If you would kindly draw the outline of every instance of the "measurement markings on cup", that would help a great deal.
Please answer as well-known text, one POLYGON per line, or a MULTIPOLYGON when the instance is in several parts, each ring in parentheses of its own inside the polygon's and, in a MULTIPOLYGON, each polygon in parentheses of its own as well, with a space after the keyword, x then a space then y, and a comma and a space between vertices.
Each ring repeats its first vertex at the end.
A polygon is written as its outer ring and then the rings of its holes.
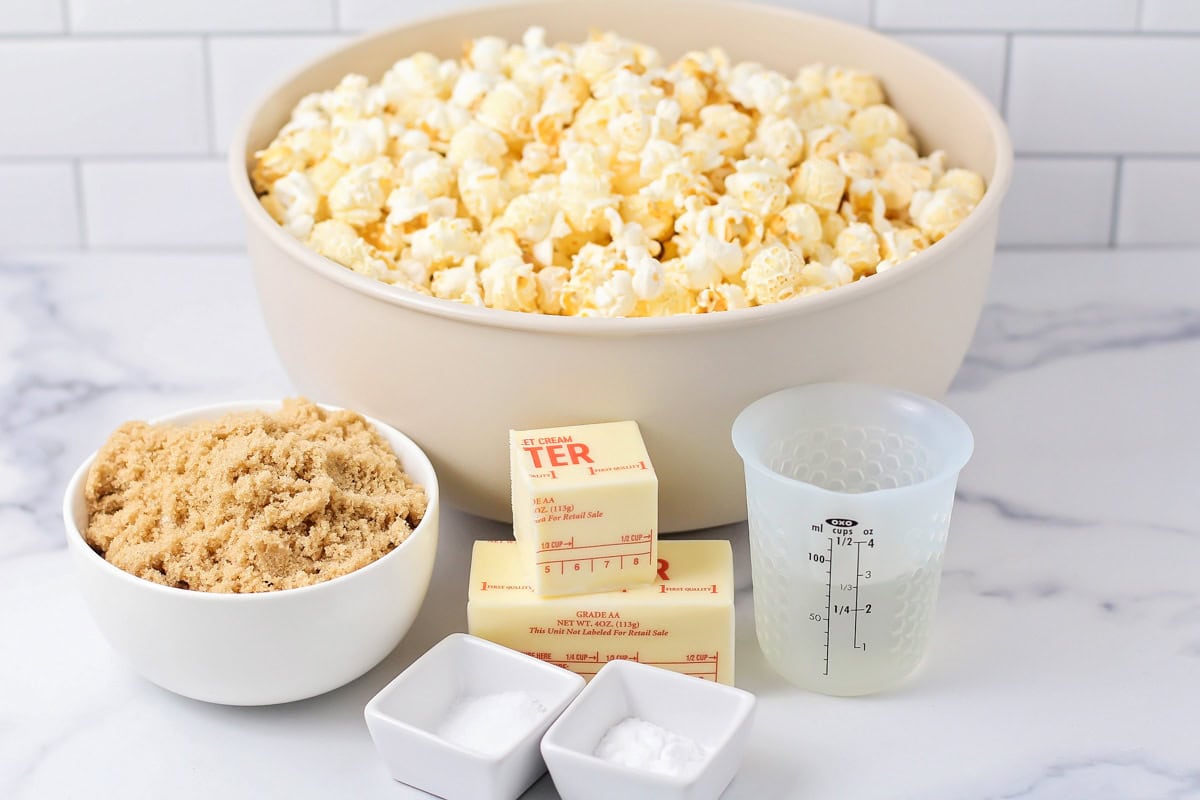
POLYGON ((852 650, 866 652, 868 643, 859 639, 859 614, 872 614, 872 603, 862 604, 861 599, 861 584, 864 579, 871 579, 871 569, 864 569, 862 547, 875 548, 874 528, 863 528, 859 535, 866 538, 854 538, 853 529, 860 523, 849 519, 834 518, 809 526, 813 533, 824 533, 827 525, 831 526, 833 535, 824 537, 827 545, 824 551, 809 552, 809 560, 824 566, 825 576, 826 600, 825 611, 823 615, 817 610, 809 614, 810 621, 825 621, 824 664, 823 676, 830 676, 830 660, 832 645, 832 616, 837 615, 850 615, 852 650), (832 603, 834 550, 851 547, 855 549, 854 573, 853 582, 845 581, 849 576, 849 561, 845 562, 842 568, 844 575, 838 585, 840 591, 849 600, 848 595, 853 591, 853 602, 832 603))
POLYGON ((826 607, 826 618, 824 670, 824 675, 829 675, 830 638, 831 612, 832 575, 833 553, 833 540, 831 536, 828 541, 827 576, 826 586, 827 590, 826 595, 827 602, 826 607))

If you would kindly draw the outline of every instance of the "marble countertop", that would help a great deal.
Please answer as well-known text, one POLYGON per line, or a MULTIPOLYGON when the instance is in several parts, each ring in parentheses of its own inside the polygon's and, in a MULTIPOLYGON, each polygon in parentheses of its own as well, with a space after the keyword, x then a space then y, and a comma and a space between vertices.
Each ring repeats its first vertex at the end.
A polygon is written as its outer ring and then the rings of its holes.
MULTIPOLYGON (((1200 428, 1200 252, 1166 251, 1001 252, 974 345, 947 401, 975 430, 976 455, 962 475, 929 658, 903 688, 873 697, 837 700, 792 689, 767 668, 755 642, 745 525, 701 533, 733 539, 738 577, 738 683, 760 697, 748 756, 725 798, 979 798, 1200 799, 1200 428)), ((363 725, 362 707, 377 690, 444 634, 464 629, 469 540, 505 536, 501 525, 446 512, 433 587, 410 635, 380 666, 341 690, 304 702, 265 708, 222 707, 187 700, 152 686, 125 668, 92 625, 68 568, 59 513, 60 495, 70 471, 120 422, 200 403, 286 395, 290 390, 259 320, 245 257, 234 254, 90 254, 0 261, 0 759, 0 798, 173 797, 399 798, 417 794, 389 779, 363 725)), ((555 798, 553 784, 545 777, 525 797, 555 798)))

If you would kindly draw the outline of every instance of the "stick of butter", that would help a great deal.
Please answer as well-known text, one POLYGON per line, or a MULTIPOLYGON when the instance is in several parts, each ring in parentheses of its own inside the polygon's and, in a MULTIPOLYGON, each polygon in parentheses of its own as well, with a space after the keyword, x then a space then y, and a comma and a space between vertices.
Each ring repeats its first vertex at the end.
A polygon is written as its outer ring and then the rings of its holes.
POLYGON ((509 431, 514 533, 521 549, 525 575, 534 591, 541 595, 563 595, 604 591, 651 583, 655 579, 657 551, 657 479, 636 423, 627 421, 536 430, 509 431))
POLYGON ((536 596, 523 575, 519 545, 510 541, 476 541, 473 548, 468 607, 468 625, 470 633, 568 669, 589 679, 608 661, 620 659, 635 660, 731 685, 734 681, 734 583, 730 542, 722 540, 661 541, 654 583, 614 592, 548 598, 536 596))

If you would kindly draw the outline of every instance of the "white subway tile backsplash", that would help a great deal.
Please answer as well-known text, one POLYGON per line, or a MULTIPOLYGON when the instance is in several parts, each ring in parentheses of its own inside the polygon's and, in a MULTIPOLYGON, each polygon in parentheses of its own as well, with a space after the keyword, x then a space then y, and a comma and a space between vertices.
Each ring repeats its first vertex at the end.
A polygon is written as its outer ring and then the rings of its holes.
POLYGON ((82 167, 82 188, 88 245, 98 247, 236 247, 243 242, 242 222, 229 184, 224 160, 169 160, 85 162, 82 167))
POLYGON ((0 155, 176 154, 202 152, 207 144, 202 50, 199 40, 179 39, 121 41, 62 39, 0 40, 0 108, 6 109, 0 129, 0 155))
POLYGON ((876 0, 875 24, 881 29, 906 30, 922 29, 969 30, 1069 30, 1098 31, 1133 30, 1137 22, 1137 0, 876 0))
POLYGON ((73 165, 68 162, 45 162, 28 164, 0 164, 0 251, 11 251, 26 248, 68 248, 79 246, 79 226, 73 165))
POLYGON ((72 30, 84 32, 181 32, 328 30, 334 25, 333 0, 67 0, 72 30))
POLYGON ((1115 159, 1063 159, 1017 158, 1013 179, 1001 213, 999 240, 1001 245, 1081 245, 1106 246, 1109 242, 1113 200, 1116 176, 1115 159))
POLYGON ((62 4, 57 0, 3 0, 0 10, 0 34, 41 33, 54 33, 63 31, 65 26, 62 4))
MULTIPOLYGON (((435 4, 389 0, 339 0, 338 7, 340 28, 351 31, 367 31, 436 15, 451 13, 455 11, 480 7, 491 4, 488 0, 443 0, 435 4)), ((764 0, 768 3, 837 18, 864 26, 870 23, 870 0, 764 0)))
POLYGON ((321 54, 349 41, 351 37, 340 35, 318 36, 254 37, 218 37, 209 41, 215 141, 219 151, 225 151, 236 127, 254 103, 261 99, 276 81, 281 80, 291 71, 321 54))
POLYGON ((1143 0, 1141 19, 1142 29, 1149 31, 1178 33, 1187 32, 1200 32, 1200 2, 1196 0, 1143 0))
POLYGON ((495 3, 488 0, 441 0, 436 3, 416 2, 400 0, 338 0, 338 23, 342 29, 350 31, 369 31, 414 20, 450 13, 457 10, 486 6, 495 3))
POLYGON ((901 41, 939 60, 972 83, 999 109, 1001 102, 1005 68, 1005 37, 1000 35, 904 34, 894 37, 901 41))
POLYGON ((1008 118, 1016 150, 1027 152, 1130 153, 1200 153, 1200 103, 1196 103, 1196 77, 1200 72, 1200 47, 1194 39, 1179 37, 1088 37, 1016 36, 1011 53, 1008 118))
POLYGON ((1200 193, 1195 189, 1200 183, 1200 160, 1147 159, 1125 159, 1119 201, 1119 222, 1117 230, 1117 243, 1134 245, 1155 244, 1200 244, 1200 193))

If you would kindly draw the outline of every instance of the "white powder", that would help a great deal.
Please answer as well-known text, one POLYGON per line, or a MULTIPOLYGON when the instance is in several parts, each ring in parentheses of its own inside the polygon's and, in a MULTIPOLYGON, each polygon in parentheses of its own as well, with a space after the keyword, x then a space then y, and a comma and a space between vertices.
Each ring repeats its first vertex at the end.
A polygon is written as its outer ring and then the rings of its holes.
POLYGON ((494 755, 505 751, 530 731, 546 715, 546 709, 534 695, 523 691, 507 691, 493 694, 461 697, 452 707, 436 733, 449 742, 485 755, 494 755))
POLYGON ((594 754, 605 760, 639 769, 676 776, 683 776, 694 772, 700 768, 708 757, 708 750, 693 740, 638 718, 630 717, 610 728, 598 744, 594 754))

